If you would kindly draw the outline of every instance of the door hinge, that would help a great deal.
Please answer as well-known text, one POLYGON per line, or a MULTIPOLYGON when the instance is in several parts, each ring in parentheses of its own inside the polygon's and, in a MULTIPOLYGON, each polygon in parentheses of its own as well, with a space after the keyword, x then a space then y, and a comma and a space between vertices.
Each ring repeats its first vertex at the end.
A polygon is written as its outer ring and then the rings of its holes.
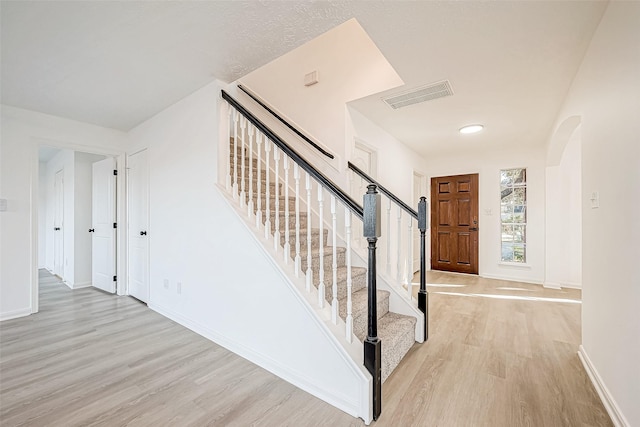
POLYGON ((113 224, 113 228, 116 229, 117 227, 117 223, 114 222, 113 224))
POLYGON ((117 176, 118 174, 117 170, 114 170, 113 173, 114 176, 117 176))
POLYGON ((117 276, 115 275, 114 274, 113 279, 114 282, 117 281, 117 276))

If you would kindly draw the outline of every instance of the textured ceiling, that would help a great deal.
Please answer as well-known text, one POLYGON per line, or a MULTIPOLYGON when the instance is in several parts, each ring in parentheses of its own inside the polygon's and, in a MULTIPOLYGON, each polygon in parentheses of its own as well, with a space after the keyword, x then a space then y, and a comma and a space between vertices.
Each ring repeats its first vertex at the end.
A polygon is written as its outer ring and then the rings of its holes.
POLYGON ((403 90, 446 79, 452 83, 454 96, 393 111, 380 100, 381 94, 353 102, 352 106, 423 155, 449 150, 474 150, 518 144, 527 145, 543 144, 607 3, 603 1, 372 1, 324 1, 84 2, 8 2, 1 2, 1 87, 2 103, 126 131, 216 78, 231 82, 354 16, 405 82, 403 90), (458 127, 471 122, 483 122, 487 130, 466 140, 457 133, 458 127))

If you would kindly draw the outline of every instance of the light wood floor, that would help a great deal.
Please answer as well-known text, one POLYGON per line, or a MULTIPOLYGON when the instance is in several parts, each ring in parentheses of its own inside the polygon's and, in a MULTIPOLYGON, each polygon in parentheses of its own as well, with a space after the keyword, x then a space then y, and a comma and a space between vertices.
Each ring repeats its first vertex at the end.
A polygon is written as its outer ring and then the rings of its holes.
MULTIPOLYGON (((362 421, 349 416, 211 342, 161 316, 131 298, 111 296, 89 288, 72 291, 45 272, 41 272, 41 313, 0 323, 0 425, 5 426, 208 426, 362 426, 362 421)), ((573 290, 554 291, 531 285, 482 279, 471 276, 430 273, 431 336, 427 344, 415 345, 401 365, 383 385, 383 413, 376 426, 610 426, 610 422, 575 353, 580 342, 580 292, 573 290)))

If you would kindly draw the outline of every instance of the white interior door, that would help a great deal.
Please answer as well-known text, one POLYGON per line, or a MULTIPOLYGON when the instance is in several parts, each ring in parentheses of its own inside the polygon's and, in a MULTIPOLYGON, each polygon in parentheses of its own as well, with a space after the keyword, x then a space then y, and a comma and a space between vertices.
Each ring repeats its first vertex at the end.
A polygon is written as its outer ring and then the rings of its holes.
POLYGON ((93 164, 92 201, 92 252, 92 286, 111 293, 116 292, 116 229, 114 225, 116 221, 116 193, 115 158, 107 158, 93 164))
POLYGON ((128 157, 127 172, 128 194, 128 283, 130 295, 144 302, 148 302, 149 296, 149 256, 148 233, 149 216, 148 211, 148 169, 147 150, 143 150, 128 157))
POLYGON ((56 171, 54 178, 54 229, 53 233, 54 251, 54 273, 63 279, 64 273, 64 234, 63 230, 64 222, 64 170, 56 171))
MULTIPOLYGON (((426 198, 426 177, 414 171, 413 178, 413 209, 417 211, 420 197, 425 196, 426 198)), ((417 226, 417 221, 415 224, 413 235, 413 271, 414 273, 420 270, 420 231, 417 226)))
MULTIPOLYGON (((368 175, 375 179, 377 170, 377 154, 375 150, 357 141, 355 141, 351 162, 368 175)), ((353 199, 362 204, 363 197, 367 190, 369 182, 363 179, 353 172, 350 174, 351 180, 350 187, 350 192, 353 199)), ((366 247, 367 243, 363 236, 363 229, 361 221, 352 221, 353 226, 352 231, 355 245, 361 247, 366 247)))

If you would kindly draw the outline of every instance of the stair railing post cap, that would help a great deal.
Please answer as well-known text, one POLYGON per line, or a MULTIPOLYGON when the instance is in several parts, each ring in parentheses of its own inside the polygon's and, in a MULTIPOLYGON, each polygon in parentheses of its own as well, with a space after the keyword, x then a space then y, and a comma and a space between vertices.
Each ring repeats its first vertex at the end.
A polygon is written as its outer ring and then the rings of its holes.
POLYGON ((367 192, 363 197, 364 224, 363 231, 364 237, 369 239, 374 238, 379 238, 381 235, 381 200, 380 195, 377 191, 377 186, 374 184, 369 184, 367 192))

